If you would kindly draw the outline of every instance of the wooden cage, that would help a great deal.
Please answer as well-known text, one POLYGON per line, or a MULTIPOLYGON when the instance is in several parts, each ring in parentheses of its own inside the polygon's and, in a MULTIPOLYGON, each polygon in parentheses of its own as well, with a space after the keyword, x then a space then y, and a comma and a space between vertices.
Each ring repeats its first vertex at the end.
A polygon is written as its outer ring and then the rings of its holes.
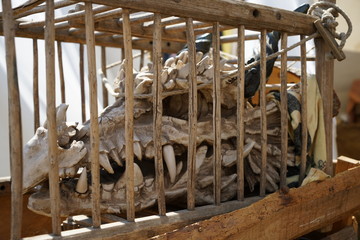
MULTIPOLYGON (((21 238, 22 221, 22 145, 21 120, 14 38, 21 37, 45 40, 46 60, 46 78, 48 139, 50 168, 49 183, 51 198, 52 235, 42 235, 41 239, 53 238, 60 239, 85 239, 127 237, 147 238, 217 215, 226 213, 249 205, 265 197, 266 165, 267 160, 266 105, 266 33, 273 30, 281 32, 281 49, 273 57, 280 57, 281 99, 287 99, 287 36, 300 35, 299 45, 301 52, 302 119, 306 119, 307 106, 306 97, 307 74, 306 67, 306 41, 314 38, 316 49, 316 77, 323 101, 327 161, 326 172, 333 176, 332 155, 333 78, 333 61, 325 57, 330 48, 320 36, 314 24, 318 17, 269 7, 237 1, 213 0, 209 1, 189 0, 170 1, 160 0, 141 0, 135 1, 113 0, 73 1, 33 0, 26 3, 23 7, 12 9, 10 1, 2 0, 3 7, 1 33, 5 37, 9 102, 9 106, 12 200, 11 231, 12 240, 21 238), (189 141, 187 153, 188 160, 187 209, 176 212, 167 212, 164 194, 163 162, 160 131, 154 131, 154 138, 156 170, 156 186, 158 193, 158 215, 136 218, 134 202, 134 178, 133 155, 134 129, 133 102, 135 98, 132 79, 133 63, 133 49, 152 51, 152 60, 154 68, 154 81, 152 93, 152 99, 154 110, 153 129, 161 129, 162 122, 161 53, 166 52, 178 52, 185 43, 188 47, 190 67, 189 82, 189 141), (55 95, 60 94, 65 102, 65 85, 61 82, 61 92, 55 93, 55 40, 59 44, 63 42, 78 43, 82 54, 86 45, 88 68, 90 105, 91 138, 92 214, 89 227, 75 230, 62 231, 61 226, 59 195, 59 169, 57 159, 56 103, 55 95), (123 48, 126 77, 125 87, 126 111, 125 117, 127 210, 125 219, 113 216, 114 222, 103 224, 105 216, 101 216, 100 207, 99 153, 98 96, 95 56, 95 46, 123 48), (200 207, 195 206, 194 186, 195 172, 197 116, 197 88, 195 68, 196 61, 195 40, 197 35, 211 32, 213 35, 212 53, 214 60, 213 93, 213 110, 214 174, 213 184, 214 204, 200 207), (259 196, 244 198, 244 169, 243 160, 244 138, 244 82, 245 72, 244 41, 253 38, 245 35, 245 30, 260 31, 260 81, 259 102, 261 109, 261 152, 262 160, 259 196), (220 43, 231 42, 238 45, 237 95, 237 200, 221 203, 221 149, 220 62, 220 43), (54 17, 54 10, 79 3, 84 3, 78 9, 64 16, 54 17), (45 13, 46 17, 45 21, 27 22, 16 20, 37 13, 45 13), (227 29, 237 29, 236 37, 221 36, 220 32, 227 29), (143 22, 152 22, 144 27, 143 22)), ((281 156, 280 188, 286 188, 286 171, 288 130, 287 101, 281 101, 281 156)), ((305 178, 306 148, 302 147, 300 181, 305 178)), ((39 126, 39 106, 35 97, 35 128, 39 126)), ((302 137, 303 144, 307 141, 307 122, 303 120, 302 137)), ((102 58, 103 72, 107 71, 104 54, 102 58)), ((107 90, 102 90, 103 98, 108 99, 107 90)), ((294 235, 282 235, 288 237, 294 237, 303 232, 298 232, 294 235)), ((81 89, 82 101, 84 101, 84 89, 81 89)), ((359 194, 359 183, 355 189, 359 194)), ((348 212, 356 207, 349 206, 348 212)), ((34 82, 38 78, 34 73, 34 82)), ((332 181, 328 187, 337 182, 332 181)), ((82 71, 82 82, 85 75, 82 71)), ((34 57, 38 52, 34 49, 34 57)))

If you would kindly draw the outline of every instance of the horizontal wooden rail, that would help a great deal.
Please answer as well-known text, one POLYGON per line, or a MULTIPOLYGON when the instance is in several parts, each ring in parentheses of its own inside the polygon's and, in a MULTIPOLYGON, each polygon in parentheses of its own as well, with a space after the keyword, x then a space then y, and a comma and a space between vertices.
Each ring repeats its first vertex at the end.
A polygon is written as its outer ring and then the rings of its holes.
POLYGON ((303 14, 256 4, 239 1, 231 1, 213 0, 211 4, 206 4, 201 0, 185 0, 179 1, 157 0, 149 0, 135 1, 119 0, 115 1, 111 0, 90 0, 94 3, 107 5, 117 7, 124 7, 144 11, 158 12, 162 14, 171 14, 180 17, 191 17, 195 20, 214 22, 219 21, 220 24, 235 26, 243 23, 247 29, 254 30, 266 29, 271 30, 284 31, 290 34, 299 34, 310 35, 316 31, 313 23, 317 18, 313 16, 303 14))

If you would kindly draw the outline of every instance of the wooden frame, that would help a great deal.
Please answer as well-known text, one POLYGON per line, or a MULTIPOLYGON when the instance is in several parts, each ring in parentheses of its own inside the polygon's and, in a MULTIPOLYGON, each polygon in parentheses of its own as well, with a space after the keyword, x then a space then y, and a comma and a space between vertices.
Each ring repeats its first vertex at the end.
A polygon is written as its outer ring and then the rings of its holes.
MULTIPOLYGON (((0 34, 5 35, 8 52, 7 57, 9 93, 12 100, 10 120, 20 127, 19 96, 17 82, 14 37, 26 37, 34 39, 34 83, 35 129, 38 125, 39 108, 37 93, 37 39, 46 39, 47 114, 49 134, 50 184, 53 235, 65 238, 86 238, 126 236, 130 237, 149 236, 147 227, 157 227, 156 235, 217 214, 223 214, 248 205, 259 198, 244 198, 244 167, 242 151, 243 147, 244 81, 245 75, 244 40, 254 38, 244 36, 245 29, 260 31, 261 58, 260 65, 261 76, 260 95, 261 117, 261 153, 262 157, 260 187, 260 197, 265 197, 267 151, 266 114, 265 110, 266 100, 265 94, 266 82, 266 32, 274 30, 282 32, 281 50, 278 54, 281 61, 281 96, 286 100, 286 89, 287 35, 301 35, 301 56, 302 106, 306 106, 306 57, 305 40, 318 36, 313 23, 316 17, 239 1, 212 0, 212 4, 204 4, 203 0, 184 0, 180 1, 150 0, 127 1, 121 0, 93 0, 75 1, 85 3, 85 7, 79 6, 76 11, 57 18, 54 17, 54 9, 71 5, 74 1, 65 1, 54 3, 54 0, 47 0, 43 6, 43 0, 34 0, 23 8, 12 11, 8 1, 3 0, 4 14, 1 15, 4 25, 0 24, 0 34), (132 54, 133 49, 152 50, 155 75, 153 88, 154 128, 160 130, 162 113, 161 52, 178 52, 186 41, 188 46, 190 63, 189 111, 188 186, 188 210, 181 211, 173 215, 166 212, 164 192, 161 140, 160 134, 154 131, 154 144, 156 148, 156 183, 158 194, 159 221, 152 223, 148 220, 137 219, 135 215, 134 196, 134 177, 133 158, 134 154, 133 109, 134 94, 132 74, 133 69, 132 54), (66 42, 80 43, 80 55, 82 110, 82 120, 85 120, 83 43, 87 47, 90 105, 91 138, 92 200, 92 226, 97 229, 89 230, 84 229, 71 232, 61 232, 60 223, 58 169, 56 146, 57 140, 55 110, 55 42, 57 40, 60 66, 62 102, 65 100, 64 74, 62 68, 61 41, 66 42), (124 223, 122 219, 116 218, 117 222, 109 226, 101 225, 99 174, 99 140, 96 74, 95 46, 102 46, 102 69, 106 76, 105 47, 122 47, 125 58, 125 69, 127 78, 125 82, 126 112, 125 116, 127 200, 127 221, 136 223, 124 223), (197 112, 196 55, 194 42, 196 35, 205 32, 212 32, 214 65, 213 98, 214 105, 213 114, 214 144, 214 192, 215 206, 195 207, 194 184, 195 172, 197 112), (220 46, 221 42, 234 42, 238 44, 238 87, 237 118, 238 122, 237 167, 238 178, 237 197, 239 201, 221 204, 221 119, 220 56, 220 46), (17 20, 17 18, 44 11, 47 18, 43 21, 30 23, 17 20), (224 29, 236 29, 239 35, 234 38, 220 37, 220 31, 224 29), (211 210, 213 214, 203 213, 203 209, 211 210), (102 6, 93 8, 93 2, 102 6), (158 226, 166 220, 167 226, 158 226), (232 9, 231 13, 225 10, 232 9)), ((340 181, 344 185, 334 190, 339 198, 360 195, 359 185, 352 180, 359 168, 327 181, 322 185, 308 185, 304 194, 302 189, 291 190, 289 194, 276 193, 247 209, 241 210, 216 218, 225 224, 224 217, 241 215, 261 204, 274 204, 274 211, 285 204, 284 211, 294 211, 298 208, 312 206, 312 202, 300 203, 284 203, 285 199, 306 198, 313 191, 337 186, 340 181), (353 189, 345 193, 345 186, 353 189)), ((325 124, 327 144, 327 171, 331 176, 333 169, 331 162, 332 154, 331 145, 333 62, 325 58, 328 48, 322 39, 316 39, 316 47, 317 77, 324 103, 325 124)), ((13 194, 12 237, 16 239, 21 237, 21 195, 22 183, 21 152, 11 151, 11 160, 14 167, 12 171, 14 189, 13 194)), ((313 226, 294 230, 292 235, 279 231, 281 238, 290 238, 330 223, 336 216, 347 214, 359 206, 354 204, 313 226)), ((197 228, 198 232, 182 230, 159 238, 170 236, 213 236, 211 230, 202 233, 206 227, 218 226, 208 221, 205 228, 201 225, 192 225, 188 229, 197 228)), ((287 104, 282 102, 281 128, 282 138, 282 151, 287 152, 287 104)), ((269 217, 264 213, 264 217, 269 224, 268 228, 260 229, 256 219, 250 223, 255 225, 243 236, 254 237, 271 228, 274 215, 269 217)), ((286 187, 286 154, 281 155, 281 175, 280 187, 286 187)), ((21 143, 21 129, 16 127, 9 132, 11 141, 21 143)), ((306 162, 306 148, 302 147, 300 181, 304 179, 306 162)), ((333 207, 324 194, 314 201, 323 201, 327 203, 325 210, 333 207)), ((303 143, 307 140, 307 127, 304 123, 302 135, 303 143)), ((278 221, 292 221, 285 216, 278 221)), ((303 120, 306 119, 306 107, 303 112, 303 120)), ((240 231, 242 226, 230 229, 240 231)), ((103 90, 103 97, 107 99, 107 93, 103 90)), ((16 149, 23 149, 19 144, 16 149)), ((322 218, 323 211, 318 217, 322 218)), ((242 225, 246 228, 250 225, 242 225)))

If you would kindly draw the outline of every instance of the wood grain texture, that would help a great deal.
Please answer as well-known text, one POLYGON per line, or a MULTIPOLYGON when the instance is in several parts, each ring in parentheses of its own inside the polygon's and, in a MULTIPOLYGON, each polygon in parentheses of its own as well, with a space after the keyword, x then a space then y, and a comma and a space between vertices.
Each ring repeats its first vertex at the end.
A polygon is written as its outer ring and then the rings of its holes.
POLYGON ((155 237, 154 239, 233 239, 241 240, 246 239, 294 239, 312 231, 328 225, 340 219, 350 215, 356 210, 360 208, 360 201, 358 201, 360 194, 360 167, 356 167, 327 180, 320 182, 313 182, 300 188, 292 189, 286 194, 276 192, 246 208, 237 210, 226 214, 216 216, 211 219, 192 224, 186 227, 155 237))
MULTIPOLYGON (((288 57, 286 51, 281 56, 281 61, 280 78, 281 86, 280 90, 281 98, 280 106, 281 110, 281 155, 280 176, 280 187, 286 187, 287 162, 288 142, 288 111, 287 88, 287 59, 288 57)), ((281 38, 281 49, 285 49, 287 47, 288 33, 282 33, 281 38)))
POLYGON ((209 21, 211 22, 220 21, 220 24, 236 26, 241 23, 247 26, 247 29, 256 30, 264 29, 281 31, 285 31, 289 33, 302 34, 310 35, 315 32, 315 28, 312 23, 317 19, 312 16, 283 10, 261 5, 232 0, 225 1, 219 0, 213 0, 210 4, 206 4, 201 0, 185 0, 179 1, 157 0, 138 0, 134 1, 120 0, 116 1, 108 0, 92 0, 93 3, 104 4, 112 6, 128 8, 144 11, 158 12, 164 14, 172 13, 176 16, 185 18, 190 17, 205 22, 209 21))
POLYGON ((153 51, 153 60, 154 72, 153 95, 154 98, 153 103, 153 121, 154 125, 153 126, 154 140, 155 156, 156 190, 158 194, 158 203, 159 215, 163 216, 166 214, 164 182, 164 175, 162 144, 162 135, 161 137, 162 129, 162 117, 163 113, 162 96, 163 87, 161 82, 162 62, 161 40, 162 36, 161 21, 161 15, 156 13, 154 18, 153 51))
MULTIPOLYGON (((106 47, 102 46, 101 49, 101 68, 103 73, 105 77, 107 76, 106 63, 106 47)), ((103 83, 102 86, 102 94, 103 104, 103 108, 106 108, 109 104, 108 97, 108 93, 103 83)))
POLYGON ((81 112, 82 122, 85 122, 86 120, 86 115, 85 90, 85 85, 84 66, 84 48, 83 44, 79 44, 79 70, 80 88, 81 107, 81 112))
POLYGON ((85 6, 86 35, 88 70, 89 93, 90 99, 90 152, 92 188, 91 196, 92 202, 92 211, 93 227, 97 228, 101 225, 100 210, 100 176, 99 153, 99 129, 98 120, 97 89, 96 66, 95 44, 94 29, 94 22, 92 8, 92 3, 86 3, 85 6))
POLYGON ((134 221, 135 217, 135 208, 134 177, 134 148, 133 144, 134 136, 134 130, 133 132, 134 122, 133 112, 134 100, 133 66, 132 55, 132 39, 130 22, 128 9, 124 9, 122 14, 123 22, 124 51, 125 63, 125 100, 126 98, 125 107, 125 137, 126 147, 125 151, 126 157, 126 172, 125 170, 126 178, 126 189, 127 211, 127 221, 134 221))
POLYGON ((62 49, 61 42, 59 41, 57 41, 58 60, 58 64, 60 85, 61 101, 62 103, 66 103, 66 94, 65 87, 64 70, 63 66, 62 49))
POLYGON ((39 79, 38 70, 38 50, 37 39, 33 39, 33 97, 34 117, 34 133, 36 130, 40 125, 40 121, 39 102, 39 86, 38 77, 39 79))
MULTIPOLYGON (((306 45, 305 43, 300 46, 301 68, 301 78, 300 76, 301 82, 301 141, 302 145, 301 150, 301 157, 300 170, 299 183, 301 184, 305 176, 306 167, 307 161, 307 155, 308 151, 307 147, 308 143, 308 139, 307 122, 308 124, 307 113, 307 84, 308 86, 307 80, 306 57, 306 45)), ((300 40, 304 39, 304 35, 300 35, 300 40)))
MULTIPOLYGON (((231 212, 231 211, 245 207, 259 200, 259 197, 250 197, 241 202, 239 201, 232 201, 223 203, 219 206, 209 205, 195 208, 193 211, 183 210, 175 212, 169 212, 164 216, 159 216, 155 215, 146 217, 138 218, 133 222, 129 222, 124 219, 119 219, 115 222, 107 224, 103 224, 100 229, 88 228, 84 228, 62 232, 61 239, 74 239, 78 240, 87 239, 108 239, 106 240, 115 239, 132 239, 137 240, 148 239, 154 236, 183 227, 192 223, 220 214, 231 212)), ((41 235, 41 236, 30 238, 35 240, 53 239, 53 236, 47 235, 41 235)))
POLYGON ((15 38, 13 12, 11 5, 11 1, 3 0, 2 5, 4 13, 3 18, 6 54, 6 69, 7 73, 8 95, 9 128, 9 143, 10 161, 12 181, 11 194, 11 239, 21 239, 22 223, 22 210, 23 212, 22 204, 23 198, 22 193, 23 171, 22 164, 23 160, 22 153, 22 130, 21 115, 20 96, 18 82, 16 58, 15 38))
POLYGON ((214 69, 213 92, 213 122, 214 144, 214 179, 214 199, 216 205, 220 205, 221 201, 221 99, 220 64, 220 27, 219 22, 215 22, 213 26, 213 65, 214 69))
POLYGON ((188 63, 190 67, 189 71, 189 117, 189 140, 187 160, 188 175, 187 188, 187 206, 188 210, 193 210, 195 207, 195 186, 196 178, 195 174, 196 166, 195 168, 196 160, 196 153, 197 121, 198 105, 197 90, 196 65, 196 56, 195 39, 193 21, 191 17, 186 20, 187 45, 188 47, 188 63))
POLYGON ((243 155, 244 147, 244 120, 245 98, 244 90, 245 82, 245 29, 244 24, 238 27, 237 55, 238 61, 238 71, 237 94, 237 174, 238 178, 237 183, 237 199, 243 201, 244 199, 245 180, 244 177, 244 159, 243 155))
POLYGON ((261 33, 260 46, 260 55, 261 53, 260 62, 260 101, 261 115, 260 119, 261 137, 261 163, 260 184, 260 196, 264 197, 266 188, 266 176, 267 154, 267 127, 266 104, 266 37, 267 31, 262 29, 261 33))
POLYGON ((60 211, 60 200, 59 177, 59 169, 57 157, 57 136, 56 113, 56 100, 55 77, 55 40, 54 17, 54 0, 46 0, 46 6, 47 4, 45 19, 46 19, 45 38, 46 66, 46 88, 47 110, 48 136, 48 150, 50 167, 49 174, 49 185, 51 205, 52 226, 53 234, 60 235, 61 230, 60 211))

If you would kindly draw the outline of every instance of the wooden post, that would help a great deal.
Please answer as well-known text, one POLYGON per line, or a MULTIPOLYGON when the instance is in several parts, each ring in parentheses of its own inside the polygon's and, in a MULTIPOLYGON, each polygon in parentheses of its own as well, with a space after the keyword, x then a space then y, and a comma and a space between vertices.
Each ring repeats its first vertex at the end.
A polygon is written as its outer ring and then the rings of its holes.
MULTIPOLYGON (((333 143, 332 128, 333 94, 333 90, 334 72, 333 73, 334 65, 334 60, 326 57, 330 51, 330 47, 326 45, 325 41, 321 38, 317 38, 314 42, 315 42, 316 52, 316 74, 320 92, 322 97, 323 102, 324 118, 325 127, 326 143, 326 154, 327 152, 326 161, 326 173, 333 176, 333 165, 332 161, 333 155, 332 147, 333 143)), ((336 0, 325 0, 329 2, 336 3, 336 0)))
POLYGON ((46 85, 47 107, 48 138, 48 153, 50 165, 49 178, 49 185, 51 205, 52 226, 53 234, 60 235, 61 231, 60 210, 60 200, 59 177, 59 170, 57 156, 57 136, 56 113, 56 101, 55 78, 55 40, 54 17, 54 0, 46 0, 46 11, 45 42, 46 64, 46 85))
POLYGON ((237 187, 237 199, 243 201, 244 199, 244 159, 243 155, 244 149, 244 119, 245 99, 244 95, 245 79, 245 29, 244 25, 238 26, 237 58, 238 56, 238 71, 237 94, 237 156, 238 160, 237 165, 237 174, 238 178, 237 187))
POLYGON ((61 42, 57 41, 58 59, 59 68, 60 80, 61 98, 61 102, 64 103, 66 103, 66 100, 65 95, 66 97, 65 91, 65 87, 64 72, 63 68, 62 51, 61 42))
MULTIPOLYGON (((307 81, 306 60, 306 43, 305 43, 300 46, 301 68, 301 124, 302 130, 301 135, 302 141, 301 139, 302 144, 301 153, 301 160, 300 169, 299 184, 301 184, 305 176, 308 149, 307 148, 308 141, 307 126, 307 81)), ((300 35, 300 40, 304 39, 304 35, 300 35)))
POLYGON ((6 54, 6 64, 8 88, 8 101, 9 123, 9 131, 11 171, 11 239, 21 239, 22 221, 22 206, 23 202, 22 191, 23 172, 22 165, 22 136, 21 113, 19 90, 17 72, 15 42, 14 38, 15 38, 13 11, 11 5, 11 1, 4 0, 2 1, 3 13, 3 20, 6 54))
POLYGON ((94 22, 92 8, 92 3, 86 1, 85 6, 85 23, 87 52, 88 64, 88 73, 90 104, 90 147, 91 145, 90 154, 91 167, 92 189, 91 197, 92 199, 92 211, 93 227, 97 228, 101 225, 100 210, 100 177, 99 154, 99 133, 98 116, 97 93, 96 65, 95 45, 94 28, 94 22))
POLYGON ((188 52, 188 63, 190 67, 189 72, 189 113, 189 134, 188 157, 187 164, 188 168, 187 195, 187 206, 188 210, 194 210, 195 206, 195 180, 196 160, 197 140, 196 142, 197 134, 197 113, 198 111, 197 106, 198 102, 197 97, 197 89, 196 66, 196 56, 195 39, 193 23, 193 18, 186 18, 186 29, 188 52))
MULTIPOLYGON (((105 77, 107 76, 106 63, 106 47, 102 46, 101 49, 101 65, 102 71, 105 77)), ((102 90, 103 104, 103 108, 105 108, 107 107, 109 103, 108 102, 108 93, 106 88, 103 83, 102 86, 102 90)))
POLYGON ((156 189, 158 196, 158 203, 159 215, 166 216, 166 209, 164 183, 164 171, 162 154, 162 115, 163 111, 162 98, 162 91, 163 91, 161 79, 162 66, 161 35, 162 30, 161 23, 161 15, 156 13, 154 17, 153 49, 154 78, 153 89, 153 115, 154 121, 153 130, 154 138, 155 160, 156 185, 156 189))
POLYGON ((261 116, 261 158, 262 159, 261 163, 260 186, 260 196, 263 197, 265 196, 266 184, 266 176, 267 154, 267 129, 266 106, 266 45, 267 31, 262 29, 261 33, 261 37, 260 44, 261 50, 260 55, 261 53, 260 64, 260 92, 259 96, 260 100, 261 116))
MULTIPOLYGON (((281 56, 281 72, 280 70, 281 87, 280 91, 281 97, 281 150, 281 156, 280 179, 280 187, 285 187, 286 185, 287 162, 288 142, 288 106, 287 101, 288 103, 287 94, 287 52, 284 52, 281 56)), ((288 35, 284 32, 281 36, 281 49, 287 49, 287 41, 288 35)))
POLYGON ((34 116, 34 133, 39 126, 40 126, 39 107, 39 92, 38 73, 38 50, 37 39, 33 39, 33 96, 34 116))
POLYGON ((127 183, 126 186, 127 208, 127 221, 134 221, 135 217, 134 194, 134 150, 133 143, 134 135, 133 112, 134 98, 133 89, 134 91, 133 80, 132 43, 131 30, 129 15, 129 9, 123 9, 122 17, 123 19, 123 29, 124 47, 123 49, 125 54, 121 56, 125 57, 125 100, 126 98, 125 107, 125 125, 126 157, 126 179, 127 183))
POLYGON ((221 90, 220 67, 220 27, 219 22, 215 22, 213 26, 213 59, 214 69, 213 92, 213 120, 214 142, 214 193, 215 205, 220 205, 221 201, 221 140, 221 90))
POLYGON ((84 48, 83 44, 79 44, 79 69, 80 85, 81 103, 81 112, 82 122, 85 122, 86 120, 86 115, 85 96, 85 92, 84 67, 84 48))

